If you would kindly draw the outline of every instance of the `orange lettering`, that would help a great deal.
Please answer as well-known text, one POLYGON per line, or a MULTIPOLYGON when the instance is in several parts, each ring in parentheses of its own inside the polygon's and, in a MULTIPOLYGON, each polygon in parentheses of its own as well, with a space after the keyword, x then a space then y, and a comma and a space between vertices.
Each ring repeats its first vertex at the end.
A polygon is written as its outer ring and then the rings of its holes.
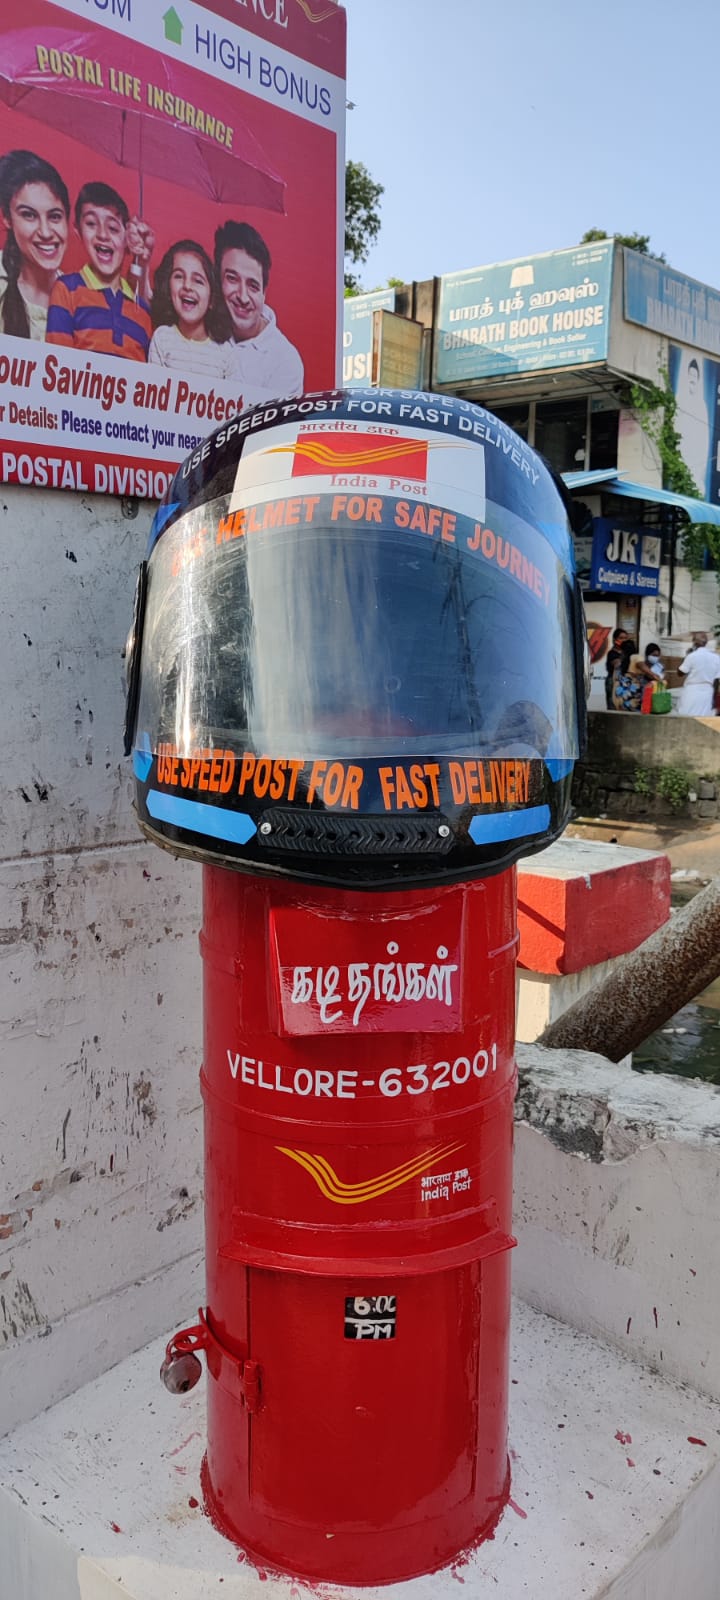
POLYGON ((491 761, 490 766, 490 771, 494 797, 503 801, 506 799, 507 773, 507 768, 506 764, 495 761, 491 761))
POLYGON ((285 518, 286 501, 282 499, 278 501, 266 503, 264 508, 263 523, 263 528, 275 528, 283 525, 285 518))
POLYGON ((394 790, 393 775, 393 767, 380 767, 378 770, 383 796, 383 801, 386 811, 392 808, 394 790))
POLYGON ((245 753, 242 758, 240 776, 238 784, 238 793, 242 795, 252 778, 256 763, 256 759, 252 754, 245 753))
POLYGON ((402 767, 396 767, 396 774, 397 802, 397 808, 401 809, 405 807, 415 809, 415 803, 409 781, 407 775, 402 767))
POLYGON ((315 760, 312 766, 307 799, 309 805, 318 794, 324 780, 324 775, 328 765, 327 761, 315 760))
POLYGON ((456 804, 460 805, 466 802, 466 785, 462 767, 460 763, 456 761, 450 761, 448 765, 448 770, 453 798, 456 804))
POLYGON ((305 761, 291 760, 286 763, 290 773, 290 780, 287 798, 290 802, 294 799, 299 775, 304 769, 305 761))
POLYGON ((479 782, 479 764, 474 761, 465 761, 465 771, 468 801, 472 804, 477 804, 481 803, 481 794, 479 782))
POLYGON ((426 764, 425 765, 425 773, 430 785, 433 802, 437 807, 440 803, 440 799, 438 779, 440 772, 440 767, 438 763, 426 764))
POLYGON ((342 799, 343 808, 359 809, 359 795, 364 776, 364 769, 360 766, 352 765, 347 768, 345 787, 342 799))
POLYGON ((409 525, 410 531, 416 531, 428 532, 427 517, 427 508, 421 504, 418 504, 415 509, 410 519, 409 525))
POLYGON ((495 798, 491 788, 487 786, 487 763, 479 761, 478 765, 482 800, 484 804, 492 803, 495 798))
POLYGON ((275 799, 281 799, 284 793, 286 781, 286 762, 277 760, 272 763, 272 776, 269 791, 270 798, 275 799))
POLYGON ((345 773, 343 765, 339 762, 333 762, 328 768, 323 791, 323 799, 326 806, 335 807, 341 800, 344 788, 345 773))
POLYGON ((413 793, 414 803, 417 807, 422 809, 427 807, 428 803, 428 796, 427 785, 424 779, 424 769, 421 765, 413 764, 410 768, 410 778, 413 788, 413 793))
POLYGON ((263 798, 266 794, 270 784, 272 773, 272 763, 269 757, 264 756, 259 758, 256 765, 253 786, 253 792, 259 798, 263 798))

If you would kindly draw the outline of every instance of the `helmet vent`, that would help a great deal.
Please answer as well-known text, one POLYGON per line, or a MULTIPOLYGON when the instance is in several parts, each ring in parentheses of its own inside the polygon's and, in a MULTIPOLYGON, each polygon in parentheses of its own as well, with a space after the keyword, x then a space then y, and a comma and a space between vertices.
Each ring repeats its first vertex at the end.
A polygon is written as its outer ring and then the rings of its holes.
POLYGON ((347 856, 442 855, 452 850, 456 842, 452 829, 439 833, 443 820, 440 814, 419 818, 406 818, 377 816, 353 817, 316 811, 274 809, 266 811, 259 820, 258 842, 270 850, 329 856, 336 855, 347 856))

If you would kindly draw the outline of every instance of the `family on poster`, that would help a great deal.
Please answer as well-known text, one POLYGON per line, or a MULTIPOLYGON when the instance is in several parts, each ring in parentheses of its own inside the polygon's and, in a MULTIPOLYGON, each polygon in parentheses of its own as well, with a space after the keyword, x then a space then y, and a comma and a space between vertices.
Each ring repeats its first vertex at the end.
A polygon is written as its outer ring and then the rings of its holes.
POLYGON ((300 354, 278 328, 274 312, 266 302, 272 263, 269 248, 259 232, 247 222, 229 219, 216 229, 211 251, 194 238, 180 238, 169 247, 153 271, 154 235, 151 225, 132 215, 123 196, 105 182, 89 181, 81 186, 73 203, 63 179, 53 165, 30 150, 15 149, 0 157, 0 211, 7 231, 0 272, 0 327, 3 333, 85 351, 156 364, 239 384, 248 404, 302 393, 304 373, 300 354), (73 225, 82 246, 83 262, 78 272, 63 273, 63 261, 73 225))

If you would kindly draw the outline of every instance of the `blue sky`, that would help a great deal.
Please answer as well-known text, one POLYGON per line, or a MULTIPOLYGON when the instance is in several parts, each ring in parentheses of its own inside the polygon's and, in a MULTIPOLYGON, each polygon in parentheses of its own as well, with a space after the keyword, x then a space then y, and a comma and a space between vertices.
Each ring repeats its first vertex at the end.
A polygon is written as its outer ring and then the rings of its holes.
POLYGON ((603 6, 568 0, 522 0, 492 5, 486 0, 343 0, 349 15, 348 97, 357 107, 348 113, 348 156, 361 161, 384 186, 381 238, 359 273, 365 289, 384 284, 390 275, 410 280, 575 244, 589 226, 647 233, 676 269, 720 288, 720 195, 715 180, 718 140, 720 13, 715 0, 604 0, 603 6))

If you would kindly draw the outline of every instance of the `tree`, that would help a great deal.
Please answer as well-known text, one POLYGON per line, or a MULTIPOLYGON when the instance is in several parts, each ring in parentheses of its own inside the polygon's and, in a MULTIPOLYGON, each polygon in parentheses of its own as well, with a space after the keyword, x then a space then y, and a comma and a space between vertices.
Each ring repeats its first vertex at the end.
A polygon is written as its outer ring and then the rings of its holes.
MULTIPOLYGON (((371 247, 377 239, 381 224, 379 205, 385 187, 374 180, 364 164, 349 160, 346 164, 345 240, 345 254, 348 261, 354 264, 365 262, 371 247)), ((345 288, 351 292, 359 292, 359 284, 354 272, 345 271, 345 288)))
POLYGON ((637 233, 624 234, 618 233, 609 236, 605 230, 596 228, 589 228, 580 240, 580 244, 599 242, 611 237, 622 245, 661 263, 666 264, 666 256, 662 253, 657 253, 650 250, 650 236, 637 233))

